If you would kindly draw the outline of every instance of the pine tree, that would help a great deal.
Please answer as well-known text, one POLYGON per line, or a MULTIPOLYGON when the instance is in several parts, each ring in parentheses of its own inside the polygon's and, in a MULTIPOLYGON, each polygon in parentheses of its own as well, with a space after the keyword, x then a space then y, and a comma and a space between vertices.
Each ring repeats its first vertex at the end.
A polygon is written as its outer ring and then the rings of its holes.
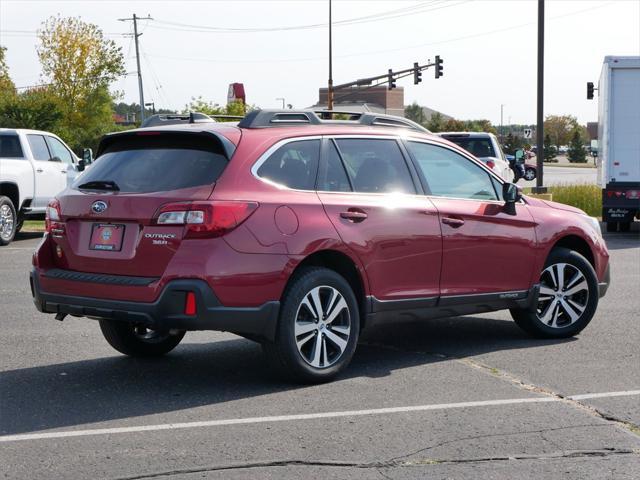
POLYGON ((586 163, 587 160, 585 151, 582 144, 582 138, 578 129, 575 129, 571 140, 568 152, 568 158, 569 162, 574 163, 586 163))
POLYGON ((556 148, 552 145, 550 136, 547 133, 544 138, 544 142, 543 153, 545 162, 557 162, 556 155, 556 148))

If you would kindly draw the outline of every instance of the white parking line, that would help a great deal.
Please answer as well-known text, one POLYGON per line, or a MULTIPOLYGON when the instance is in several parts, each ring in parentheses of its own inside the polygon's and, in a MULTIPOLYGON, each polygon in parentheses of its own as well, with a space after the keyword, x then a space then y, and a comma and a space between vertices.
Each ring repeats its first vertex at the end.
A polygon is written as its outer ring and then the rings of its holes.
MULTIPOLYGON (((244 425, 275 422, 296 421, 330 418, 365 416, 451 409, 534 403, 561 402, 561 398, 545 396, 547 397, 523 398, 436 404, 385 408, 362 410, 342 411, 274 416, 256 417, 176 423, 95 429, 63 431, 42 433, 8 435, 0 436, 0 442, 12 442, 28 440, 54 439, 101 435, 144 432, 236 425, 244 425)), ((567 397, 572 400, 640 395, 640 390, 633 390, 579 395, 567 397)))

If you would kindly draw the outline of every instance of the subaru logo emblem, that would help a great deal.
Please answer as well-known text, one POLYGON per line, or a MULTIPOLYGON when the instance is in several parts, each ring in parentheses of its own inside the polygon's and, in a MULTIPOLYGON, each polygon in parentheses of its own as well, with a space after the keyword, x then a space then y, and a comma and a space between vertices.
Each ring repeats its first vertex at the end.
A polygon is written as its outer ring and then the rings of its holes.
POLYGON ((103 201, 95 201, 91 206, 91 211, 94 213, 103 213, 107 208, 107 204, 103 201))

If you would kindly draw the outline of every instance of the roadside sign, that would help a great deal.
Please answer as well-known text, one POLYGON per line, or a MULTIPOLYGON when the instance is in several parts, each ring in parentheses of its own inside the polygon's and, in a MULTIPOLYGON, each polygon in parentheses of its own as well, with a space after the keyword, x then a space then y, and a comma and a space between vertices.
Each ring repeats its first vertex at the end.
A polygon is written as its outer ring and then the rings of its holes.
POLYGON ((531 139, 532 137, 532 129, 526 128, 523 132, 523 138, 526 139, 531 139))

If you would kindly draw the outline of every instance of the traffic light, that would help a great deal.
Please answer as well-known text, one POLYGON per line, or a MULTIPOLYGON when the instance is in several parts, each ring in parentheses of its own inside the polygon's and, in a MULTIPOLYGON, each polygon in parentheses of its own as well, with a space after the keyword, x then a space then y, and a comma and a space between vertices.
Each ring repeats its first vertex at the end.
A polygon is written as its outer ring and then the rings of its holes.
POLYGON ((443 76, 443 61, 438 54, 437 56, 436 54, 435 61, 435 78, 437 79, 443 76))
POLYGON ((592 99, 594 98, 594 83, 592 82, 587 82, 587 99, 591 100, 592 99))
POLYGON ((396 88, 396 82, 392 69, 389 69, 388 72, 388 89, 391 90, 394 88, 396 88))
POLYGON ((416 62, 414 64, 414 84, 416 84, 416 85, 421 82, 422 78, 422 73, 420 69, 419 64, 420 63, 416 62))

